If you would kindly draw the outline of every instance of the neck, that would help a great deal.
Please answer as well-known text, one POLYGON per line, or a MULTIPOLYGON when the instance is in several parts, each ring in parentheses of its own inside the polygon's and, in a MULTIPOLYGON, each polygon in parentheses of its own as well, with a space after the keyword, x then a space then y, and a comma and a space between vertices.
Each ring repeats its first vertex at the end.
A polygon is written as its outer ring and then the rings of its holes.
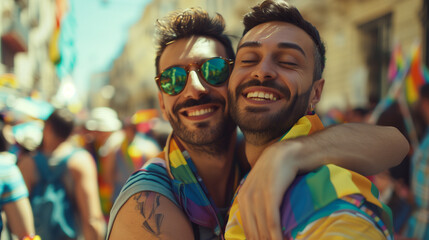
POLYGON ((278 139, 275 139, 269 142, 265 143, 260 143, 247 141, 247 137, 246 140, 245 150, 247 159, 251 167, 253 167, 256 163, 260 156, 264 150, 266 148, 272 144, 278 141, 278 139))
POLYGON ((52 141, 46 141, 46 139, 45 139, 42 144, 41 149, 44 154, 48 155, 52 155, 52 154, 58 147, 63 141, 64 140, 56 139, 52 141))
POLYGON ((214 201, 217 207, 228 207, 234 191, 231 180, 234 179, 234 155, 236 140, 236 133, 234 132, 233 136, 228 140, 226 145, 224 140, 221 148, 212 146, 194 146, 186 143, 177 138, 176 138, 188 152, 197 170, 198 174, 202 179, 211 197, 214 201), (217 152, 207 151, 207 147, 217 149, 217 152))

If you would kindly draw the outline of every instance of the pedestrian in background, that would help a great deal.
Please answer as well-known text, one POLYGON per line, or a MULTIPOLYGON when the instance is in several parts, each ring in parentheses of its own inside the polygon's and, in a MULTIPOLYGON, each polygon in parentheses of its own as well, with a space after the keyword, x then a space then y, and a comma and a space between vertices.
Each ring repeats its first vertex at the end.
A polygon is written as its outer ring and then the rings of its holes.
POLYGON ((74 127, 74 115, 65 109, 56 109, 45 122, 41 146, 35 151, 21 156, 18 163, 29 191, 31 203, 36 221, 36 232, 45 240, 56 239, 77 239, 81 234, 87 240, 104 239, 105 228, 98 196, 97 174, 94 162, 91 156, 86 150, 77 147, 67 141, 74 127))
MULTIPOLYGON (((34 224, 32 212, 29 200, 28 199, 28 191, 20 171, 16 165, 16 156, 8 152, 9 144, 3 133, 3 123, 1 123, 0 136, 0 213, 4 210, 7 219, 7 223, 12 233, 20 239, 40 239, 35 236, 34 224)), ((3 222, 0 215, 0 235, 3 228, 3 222)))

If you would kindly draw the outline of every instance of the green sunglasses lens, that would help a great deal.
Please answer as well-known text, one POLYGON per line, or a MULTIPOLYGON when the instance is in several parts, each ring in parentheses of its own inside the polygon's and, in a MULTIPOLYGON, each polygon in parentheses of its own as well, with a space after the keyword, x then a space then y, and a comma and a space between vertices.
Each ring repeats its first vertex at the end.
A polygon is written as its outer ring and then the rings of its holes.
MULTIPOLYGON (((223 84, 228 80, 230 72, 229 63, 225 60, 221 58, 214 58, 208 60, 202 64, 200 68, 200 72, 203 78, 210 84, 214 86, 218 86, 223 84)), ((160 88, 166 93, 170 95, 176 95, 182 91, 185 88, 187 80, 187 70, 181 67, 172 67, 163 71, 159 77, 158 83, 160 88)))
POLYGON ((181 92, 184 88, 186 84, 187 78, 187 74, 186 70, 180 67, 173 67, 163 71, 161 75, 159 80, 160 82, 160 88, 166 93, 170 95, 175 95, 181 92))
POLYGON ((201 67, 201 73, 204 78, 205 78, 207 82, 215 86, 221 85, 227 81, 229 77, 229 68, 228 64, 224 59, 220 58, 214 58, 205 62, 201 67))

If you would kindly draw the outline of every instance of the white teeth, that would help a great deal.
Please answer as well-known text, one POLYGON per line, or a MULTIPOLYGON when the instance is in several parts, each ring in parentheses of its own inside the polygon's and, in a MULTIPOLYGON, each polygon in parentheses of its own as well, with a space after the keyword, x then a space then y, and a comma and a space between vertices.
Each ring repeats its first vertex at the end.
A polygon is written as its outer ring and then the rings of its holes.
POLYGON ((253 98, 253 100, 263 101, 264 100, 270 100, 274 101, 277 100, 273 93, 255 92, 249 92, 246 97, 249 98, 253 98))
POLYGON ((188 116, 200 116, 214 111, 214 109, 212 108, 207 108, 209 109, 204 109, 192 111, 188 113, 188 116))

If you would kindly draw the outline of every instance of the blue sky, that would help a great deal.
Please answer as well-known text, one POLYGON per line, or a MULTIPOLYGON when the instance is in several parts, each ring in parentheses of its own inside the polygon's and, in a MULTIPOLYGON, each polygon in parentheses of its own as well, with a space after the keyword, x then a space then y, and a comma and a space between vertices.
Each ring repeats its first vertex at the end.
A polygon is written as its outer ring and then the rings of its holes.
POLYGON ((128 38, 128 30, 141 16, 145 7, 152 0, 69 0, 70 9, 62 24, 67 30, 61 33, 60 47, 62 54, 62 61, 58 67, 58 73, 61 78, 70 73, 76 84, 77 91, 84 95, 88 92, 92 75, 94 74, 108 71, 111 67, 115 58, 119 56, 128 38))

